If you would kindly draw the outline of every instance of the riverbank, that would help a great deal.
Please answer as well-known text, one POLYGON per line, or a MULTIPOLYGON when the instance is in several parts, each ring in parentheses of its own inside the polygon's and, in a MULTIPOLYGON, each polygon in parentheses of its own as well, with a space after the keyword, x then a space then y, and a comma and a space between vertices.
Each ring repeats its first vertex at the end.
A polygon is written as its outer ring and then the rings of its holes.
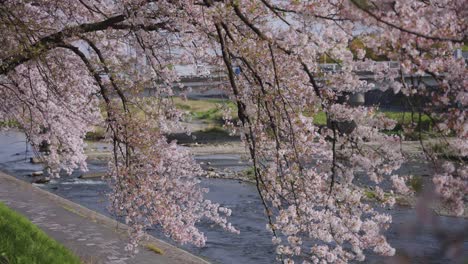
POLYGON ((35 225, 28 220, 27 218, 11 209, 0 202, 0 263, 37 264, 45 263, 54 264, 80 264, 81 260, 69 250, 47 235, 35 225))
POLYGON ((106 263, 113 264, 136 263, 140 264, 159 263, 163 264, 180 263, 207 264, 208 262, 187 252, 148 235, 146 239, 135 256, 130 256, 124 249, 128 240, 127 233, 127 226, 89 209, 27 183, 7 174, 0 172, 0 200, 14 210, 24 215, 51 237, 71 250, 85 263, 106 263))
MULTIPOLYGON (((248 150, 240 140, 233 140, 229 138, 222 141, 213 138, 207 143, 187 143, 182 145, 189 150, 200 165, 204 171, 203 177, 209 179, 213 179, 236 180, 242 182, 255 183, 255 178, 253 169, 250 162, 248 150)), ((404 141, 401 145, 401 150, 408 160, 395 174, 413 176, 410 187, 415 193, 406 195, 399 195, 387 193, 387 197, 392 196, 395 198, 398 205, 410 208, 415 208, 418 202, 418 194, 424 189, 432 189, 433 185, 432 180, 433 171, 435 165, 424 161, 427 159, 424 156, 422 147, 420 141, 404 141)), ((109 151, 110 146, 106 147, 102 142, 88 142, 88 147, 86 151, 90 161, 95 162, 101 162, 110 158, 111 154, 109 151)), ((362 188, 367 200, 378 202, 375 198, 375 194, 372 188, 368 188, 366 182, 364 182, 362 188)), ((444 216, 452 216, 453 214, 445 209, 441 204, 433 204, 432 207, 436 214, 444 216)), ((100 178, 106 174, 103 172, 96 173, 92 172, 81 175, 84 179, 100 178)), ((435 140, 428 140, 425 147, 434 145, 439 141, 435 140)), ((468 205, 461 217, 468 218, 468 205)))
MULTIPOLYGON (((201 187, 209 189, 206 198, 232 210, 231 223, 241 231, 239 235, 226 232, 220 228, 213 227, 209 221, 202 221, 196 225, 208 238, 206 246, 201 248, 188 245, 175 245, 196 255, 206 257, 211 263, 271 264, 275 262, 275 250, 271 240, 271 233, 265 229, 266 221, 261 200, 254 185, 238 180, 201 177, 201 187)), ((393 209, 386 211, 393 219, 390 229, 385 232, 388 241, 396 250, 399 257, 406 257, 408 263, 451 263, 445 254, 443 243, 447 242, 439 234, 446 234, 447 239, 468 230, 468 220, 464 218, 439 216, 430 214, 423 223, 418 216, 419 212, 408 206, 396 205, 393 209)), ((78 178, 82 173, 78 171, 69 176, 51 180, 48 184, 34 185, 111 218, 115 218, 107 210, 109 203, 106 195, 110 190, 106 182, 99 178, 89 179, 78 178)), ((229 142, 208 145, 200 144, 190 144, 183 147, 191 148, 195 159, 204 167, 212 167, 218 171, 228 170, 241 171, 248 169, 250 165, 245 149, 240 142, 229 142)), ((42 165, 29 163, 33 153, 26 148, 24 134, 12 131, 7 133, 0 133, 0 170, 8 171, 12 175, 27 182, 32 178, 26 175, 42 169, 42 165)), ((405 164, 399 173, 406 174, 421 173, 425 180, 429 175, 429 167, 421 163, 405 164)), ((88 162, 89 173, 106 171, 108 158, 102 160, 90 158, 88 162)), ((384 263, 393 259, 367 252, 366 263, 384 263)), ((169 243, 173 243, 157 226, 146 231, 152 235, 169 243)), ((109 152, 108 146, 99 142, 95 142, 87 146, 95 148, 97 152, 109 152)), ((459 237, 461 252, 468 252, 468 240, 464 237, 459 237)))

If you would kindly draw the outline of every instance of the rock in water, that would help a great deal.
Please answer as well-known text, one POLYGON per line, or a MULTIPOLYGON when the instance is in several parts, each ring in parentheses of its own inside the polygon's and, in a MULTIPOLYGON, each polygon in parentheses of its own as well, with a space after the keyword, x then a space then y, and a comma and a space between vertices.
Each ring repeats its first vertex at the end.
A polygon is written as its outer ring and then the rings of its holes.
POLYGON ((43 163, 43 160, 37 157, 34 157, 30 158, 30 163, 34 164, 38 164, 43 163))
POLYGON ((37 172, 32 172, 30 175, 30 176, 35 177, 42 176, 44 174, 43 171, 35 171, 37 172))
POLYGON ((207 178, 219 178, 219 176, 216 172, 212 171, 208 171, 208 173, 206 175, 207 178))
POLYGON ((38 184, 44 184, 49 182, 50 181, 50 177, 36 177, 38 178, 33 178, 33 181, 31 182, 38 184))

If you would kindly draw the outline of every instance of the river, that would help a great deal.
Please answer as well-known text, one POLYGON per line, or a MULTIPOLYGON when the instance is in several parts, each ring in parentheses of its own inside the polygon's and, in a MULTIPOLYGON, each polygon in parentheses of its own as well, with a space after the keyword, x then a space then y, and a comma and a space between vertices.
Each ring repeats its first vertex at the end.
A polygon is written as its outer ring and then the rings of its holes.
MULTIPOLYGON (((260 199, 254 185, 235 180, 215 179, 201 179, 203 186, 210 189, 207 198, 233 210, 231 220, 233 224, 240 229, 240 235, 228 233, 219 228, 212 226, 208 223, 202 222, 198 225, 208 238, 206 246, 202 248, 198 248, 190 246, 181 247, 214 263, 235 264, 264 264, 273 263, 275 259, 270 233, 265 229, 266 223, 260 199)), ((419 225, 414 210, 404 207, 397 207, 389 212, 393 217, 393 224, 386 233, 388 241, 397 249, 397 256, 412 256, 411 263, 452 263, 441 250, 442 246, 435 231, 429 226, 419 225)), ((76 178, 82 173, 76 172, 70 176, 52 180, 47 184, 37 184, 39 187, 106 215, 111 216, 106 208, 108 204, 106 194, 109 190, 107 184, 100 180, 82 179, 76 178)), ((23 133, 13 131, 0 132, 0 170, 13 175, 25 181, 31 181, 29 173, 43 169, 40 164, 33 164, 29 162, 32 152, 28 150, 23 133)), ((247 164, 240 162, 240 155, 230 154, 221 155, 202 155, 196 156, 197 160, 205 163, 209 161, 212 167, 219 168, 230 168, 238 170, 247 164)), ((468 220, 463 218, 447 217, 437 217, 438 226, 447 233, 458 233, 468 227, 468 220)), ((89 166, 90 171, 101 171, 105 169, 106 165, 103 161, 90 161, 89 166)), ((374 255, 370 253, 365 263, 381 263, 390 259, 374 255)), ((460 244, 466 262, 468 258, 468 240, 465 236, 460 244)), ((156 228, 147 232, 169 242, 156 228)))

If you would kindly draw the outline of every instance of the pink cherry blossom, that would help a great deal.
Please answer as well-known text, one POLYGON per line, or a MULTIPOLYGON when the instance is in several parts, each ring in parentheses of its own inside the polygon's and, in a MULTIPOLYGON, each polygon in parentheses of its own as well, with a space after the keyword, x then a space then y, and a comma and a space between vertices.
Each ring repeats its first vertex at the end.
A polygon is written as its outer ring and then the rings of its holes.
MULTIPOLYGON (((176 129, 184 129, 180 122, 184 114, 173 105, 174 85, 183 88, 175 68, 181 65, 209 65, 222 71, 225 82, 220 88, 227 92, 237 107, 238 124, 225 110, 226 125, 239 133, 249 152, 254 171, 257 189, 261 197, 277 254, 277 259, 286 263, 344 263, 363 260, 370 251, 383 255, 396 253, 383 234, 391 223, 391 217, 374 207, 391 205, 396 201, 381 184, 389 181, 399 193, 409 193, 405 180, 394 173, 406 160, 401 137, 382 133, 394 128, 396 123, 378 112, 377 107, 353 106, 345 99, 377 88, 405 95, 415 117, 402 131, 417 132, 426 158, 436 165, 438 157, 430 153, 421 136, 421 118, 425 114, 440 135, 452 137, 447 144, 461 158, 468 153, 468 130, 466 109, 468 88, 467 71, 464 59, 453 56, 454 51, 466 43, 466 20, 468 16, 465 0, 422 1, 388 0, 363 1, 353 0, 281 1, 259 0, 170 0, 25 1, 5 0, 0 8, 0 121, 17 121, 35 149, 47 145, 46 163, 50 172, 57 176, 62 172, 69 174, 76 169, 86 170, 85 134, 99 127, 105 128, 107 141, 112 144, 112 160, 109 165, 108 178, 112 188, 112 210, 130 225, 132 237, 127 249, 134 250, 146 227, 157 225, 175 241, 203 246, 207 238, 195 225, 205 218, 231 232, 239 232, 226 220, 232 211, 204 198, 205 189, 198 186, 199 167, 187 151, 173 142, 168 143, 165 135, 176 129), (373 186, 381 205, 363 199, 363 182, 373 186), (356 39, 363 43, 355 55, 350 47, 356 39), (327 125, 319 126, 316 122, 320 114, 326 115, 327 125), (151 89, 151 100, 140 96, 146 89, 151 89), (240 67, 241 73, 236 76, 233 67, 240 67), (136 114, 135 108, 143 112, 143 116, 136 114)), ((468 184, 466 163, 462 161, 437 168, 433 180, 436 192, 448 209, 458 215, 464 214, 468 184)))

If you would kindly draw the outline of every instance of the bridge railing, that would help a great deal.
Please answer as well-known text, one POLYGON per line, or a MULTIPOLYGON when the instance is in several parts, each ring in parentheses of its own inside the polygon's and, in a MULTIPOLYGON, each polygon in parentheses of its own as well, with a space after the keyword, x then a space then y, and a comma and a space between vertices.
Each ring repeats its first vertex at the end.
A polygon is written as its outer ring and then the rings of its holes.
MULTIPOLYGON (((192 66, 186 65, 176 66, 177 73, 181 79, 212 79, 217 78, 222 79, 227 78, 227 74, 225 73, 225 69, 221 67, 201 65, 196 65, 192 66)), ((381 61, 379 62, 358 62, 354 63, 354 72, 359 73, 357 74, 367 75, 373 72, 372 68, 383 68, 391 70, 400 70, 400 62, 396 61, 381 61)), ((317 66, 321 71, 331 73, 336 73, 342 71, 342 65, 335 63, 322 63, 317 66)), ((233 70, 235 74, 240 74, 242 70, 242 67, 234 66, 233 70)))

